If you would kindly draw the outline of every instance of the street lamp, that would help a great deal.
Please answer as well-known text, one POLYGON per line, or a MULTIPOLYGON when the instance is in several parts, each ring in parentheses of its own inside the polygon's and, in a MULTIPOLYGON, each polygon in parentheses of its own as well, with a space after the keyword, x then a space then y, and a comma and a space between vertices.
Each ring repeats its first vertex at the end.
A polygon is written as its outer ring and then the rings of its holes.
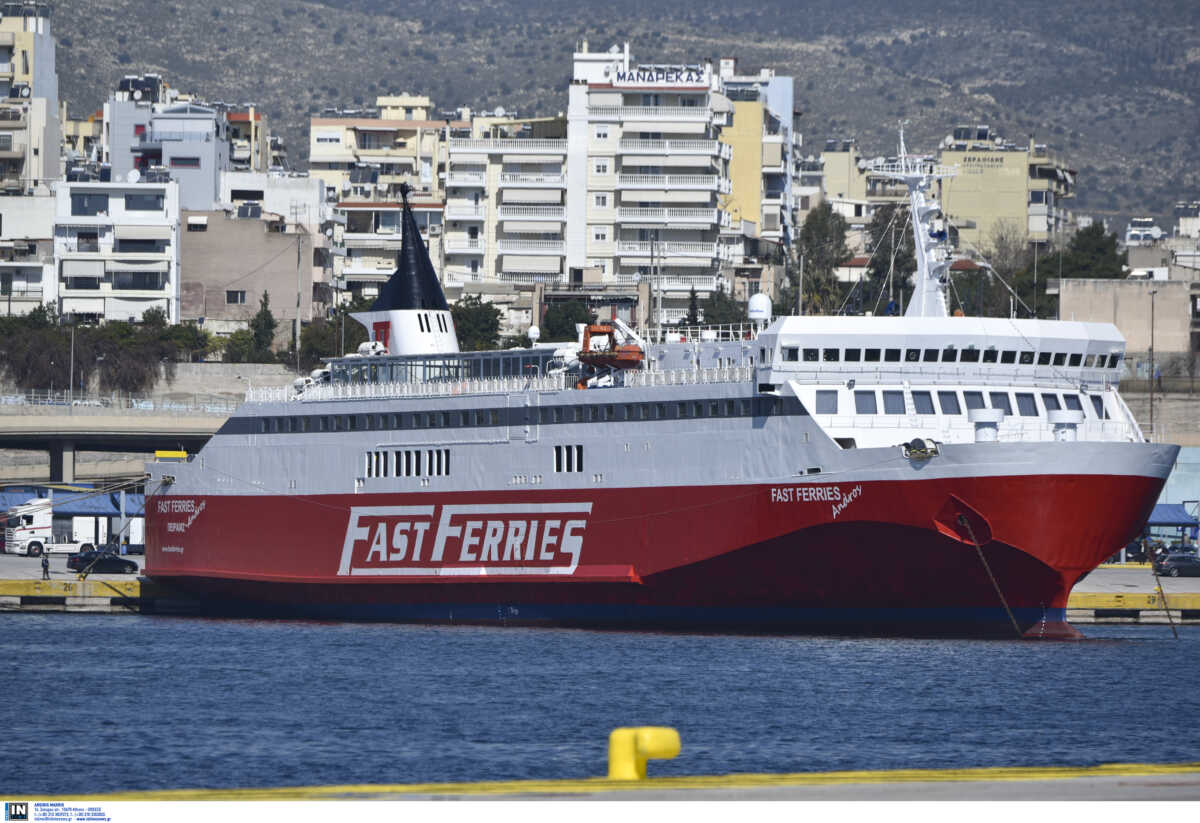
POLYGON ((1155 434, 1154 423, 1155 378, 1154 337, 1155 303, 1154 299, 1158 289, 1150 289, 1149 293, 1151 300, 1150 337, 1149 357, 1150 361, 1150 426, 1151 438, 1153 439, 1155 434))

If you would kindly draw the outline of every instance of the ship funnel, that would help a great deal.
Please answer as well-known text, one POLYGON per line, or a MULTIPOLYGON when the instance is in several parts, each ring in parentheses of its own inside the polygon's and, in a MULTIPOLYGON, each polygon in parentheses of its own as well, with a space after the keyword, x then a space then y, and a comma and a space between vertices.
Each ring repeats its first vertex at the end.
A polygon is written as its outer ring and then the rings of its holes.
POLYGON ((371 341, 382 344, 377 348, 389 354, 418 354, 459 352, 458 345, 451 313, 408 200, 411 187, 404 183, 401 187, 402 207, 402 242, 395 271, 383 286, 369 311, 355 313, 351 316, 367 328, 371 341))

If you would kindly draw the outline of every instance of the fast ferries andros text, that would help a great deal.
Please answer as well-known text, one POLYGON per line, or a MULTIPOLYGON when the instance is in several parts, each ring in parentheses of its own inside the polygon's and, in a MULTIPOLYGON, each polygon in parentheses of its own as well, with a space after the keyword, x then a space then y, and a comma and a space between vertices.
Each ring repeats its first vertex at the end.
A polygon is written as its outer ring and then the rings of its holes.
POLYGON ((588 503, 551 503, 353 507, 350 512, 338 572, 339 576, 466 576, 571 575, 578 566, 592 504, 588 503))

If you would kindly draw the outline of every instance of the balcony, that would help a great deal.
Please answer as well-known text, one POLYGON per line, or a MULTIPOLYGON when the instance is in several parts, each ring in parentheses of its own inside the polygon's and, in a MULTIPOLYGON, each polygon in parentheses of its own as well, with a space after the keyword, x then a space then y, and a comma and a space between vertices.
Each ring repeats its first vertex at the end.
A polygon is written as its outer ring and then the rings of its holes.
POLYGON ((451 138, 449 142, 449 152, 501 152, 511 154, 521 153, 544 154, 548 153, 565 154, 567 150, 567 139, 517 138, 451 138))
POLYGON ((678 257, 701 258, 711 259, 719 256, 718 244, 712 242, 652 241, 618 241, 617 246, 617 254, 622 257, 642 257, 649 258, 653 254, 656 258, 665 259, 678 257))
POLYGON ((730 226, 729 214, 714 208, 661 208, 619 207, 617 211, 618 220, 622 222, 632 222, 707 228, 713 225, 730 226))
POLYGON ((10 61, 6 62, 0 63, 0 80, 13 80, 14 68, 13 63, 10 61))
POLYGON ((447 202, 445 209, 445 217, 449 219, 471 220, 474 221, 486 219, 487 214, 487 205, 483 203, 463 202, 456 202, 452 200, 447 202))
POLYGON ((732 147, 717 140, 645 140, 626 138, 619 142, 621 153, 644 155, 686 155, 719 156, 725 159, 730 159, 732 155, 732 147))
POLYGON ((544 188, 549 187, 560 188, 565 186, 565 176, 561 174, 519 173, 503 173, 500 177, 500 183, 502 187, 511 188, 544 188))
POLYGON ((446 235, 444 242, 446 253, 482 254, 484 247, 484 242, 482 238, 474 238, 451 235, 446 235))
POLYGON ((565 253, 565 242, 561 240, 532 240, 507 238, 496 241, 500 253, 528 255, 551 255, 560 256, 565 253))
POLYGON ((486 173, 481 171, 463 171, 451 170, 448 176, 447 186, 483 187, 486 186, 486 173))
POLYGON ((26 149, 25 143, 18 141, 4 141, 0 146, 0 159, 21 159, 25 157, 26 149))
POLYGON ((562 222, 565 218, 565 206, 542 206, 502 205, 499 209, 499 219, 506 220, 552 221, 562 222))
POLYGON ((672 274, 663 274, 656 277, 652 274, 643 274, 628 272, 623 272, 616 275, 616 282, 621 285, 635 285, 641 282, 651 283, 653 289, 660 289, 664 292, 688 292, 694 288, 697 293, 712 292, 717 290, 719 286, 725 288, 728 292, 728 287, 723 278, 711 275, 683 276, 672 274))
POLYGON ((0 108, 0 129, 5 130, 17 130, 24 129, 27 125, 27 119, 24 108, 0 108))
POLYGON ((527 272, 499 272, 498 276, 501 282, 505 282, 522 285, 533 285, 541 283, 548 284, 559 284, 563 282, 563 275, 559 273, 527 272))
POLYGON ((716 175, 665 175, 643 174, 619 174, 616 188, 631 190, 697 190, 716 191, 720 193, 730 193, 731 185, 728 178, 722 178, 716 175))
POLYGON ((601 105, 588 107, 588 115, 590 120, 612 120, 625 121, 629 120, 650 121, 702 121, 707 122, 712 119, 713 112, 711 108, 698 106, 622 106, 601 105))

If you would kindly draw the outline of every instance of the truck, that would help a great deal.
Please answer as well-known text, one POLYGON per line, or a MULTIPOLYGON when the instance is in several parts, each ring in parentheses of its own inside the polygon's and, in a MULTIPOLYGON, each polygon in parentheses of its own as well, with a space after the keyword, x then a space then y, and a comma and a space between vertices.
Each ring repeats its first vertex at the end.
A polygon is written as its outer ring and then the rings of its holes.
POLYGON ((33 498, 24 504, 14 507, 5 516, 5 534, 4 549, 6 553, 36 557, 46 553, 74 553, 91 550, 104 544, 108 536, 108 525, 106 517, 72 517, 70 540, 55 539, 53 511, 46 499, 33 498))

